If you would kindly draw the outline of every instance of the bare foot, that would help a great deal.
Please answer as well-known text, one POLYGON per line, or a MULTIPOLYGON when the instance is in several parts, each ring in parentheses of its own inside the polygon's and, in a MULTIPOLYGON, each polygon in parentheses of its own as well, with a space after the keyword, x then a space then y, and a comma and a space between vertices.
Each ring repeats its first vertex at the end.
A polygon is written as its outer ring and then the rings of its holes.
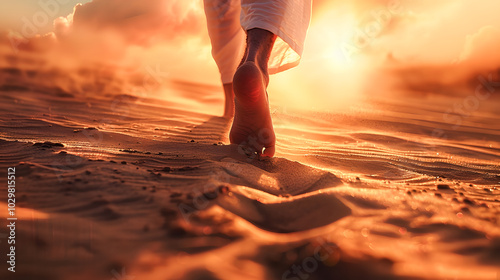
POLYGON ((250 150, 253 155, 272 157, 275 152, 275 135, 271 119, 266 89, 268 81, 268 77, 266 77, 255 63, 251 61, 247 61, 238 68, 234 76, 233 83, 233 87, 235 98, 235 115, 232 127, 229 135, 231 143, 240 145, 239 147, 246 151, 250 150))

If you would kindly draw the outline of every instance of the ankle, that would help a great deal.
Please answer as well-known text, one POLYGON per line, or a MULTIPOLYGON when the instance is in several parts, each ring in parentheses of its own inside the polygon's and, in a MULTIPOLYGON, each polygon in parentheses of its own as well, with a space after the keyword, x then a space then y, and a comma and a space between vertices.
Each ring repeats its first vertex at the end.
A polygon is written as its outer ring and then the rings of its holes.
POLYGON ((260 70, 261 73, 263 78, 265 87, 267 88, 269 83, 270 78, 269 80, 268 68, 267 59, 266 62, 256 63, 256 64, 260 70))

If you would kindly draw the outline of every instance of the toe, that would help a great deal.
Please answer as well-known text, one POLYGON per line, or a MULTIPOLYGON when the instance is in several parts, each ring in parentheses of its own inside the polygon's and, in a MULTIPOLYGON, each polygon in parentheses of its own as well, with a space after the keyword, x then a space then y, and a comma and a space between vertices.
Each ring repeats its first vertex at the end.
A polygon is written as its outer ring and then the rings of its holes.
POLYGON ((262 157, 269 157, 269 158, 274 156, 275 152, 275 146, 273 145, 274 146, 265 147, 263 152, 261 156, 262 157))

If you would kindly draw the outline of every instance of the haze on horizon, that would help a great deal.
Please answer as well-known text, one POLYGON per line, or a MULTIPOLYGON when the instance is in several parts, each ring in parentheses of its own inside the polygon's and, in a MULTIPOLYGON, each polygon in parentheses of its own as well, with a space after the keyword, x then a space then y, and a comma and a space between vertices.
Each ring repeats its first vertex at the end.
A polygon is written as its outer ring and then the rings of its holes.
MULTIPOLYGON (((320 106, 322 102, 315 102, 310 100, 329 100, 328 104, 336 104, 342 107, 346 102, 351 103, 372 87, 373 79, 377 80, 379 89, 385 89, 393 84, 394 70, 398 73, 417 68, 429 69, 429 73, 447 73, 440 77, 422 76, 422 81, 432 83, 438 80, 451 84, 461 84, 481 72, 487 73, 500 68, 500 54, 496 51, 500 45, 500 26, 496 11, 500 10, 500 2, 492 0, 468 1, 445 0, 438 2, 427 0, 416 1, 404 0, 373 1, 359 0, 349 2, 316 0, 313 5, 313 15, 301 66, 274 76, 270 84, 271 99, 287 97, 292 104, 307 104, 312 107, 320 106)), ((212 60, 202 4, 202 0, 153 0, 146 3, 138 0, 129 1, 103 0, 84 1, 82 5, 72 0, 24 0, 11 3, 3 3, 0 30, 8 51, 26 50, 49 60, 58 67, 68 67, 86 65, 96 62, 134 69, 152 67, 172 79, 188 80, 205 84, 218 85, 219 79, 216 67, 212 60), (50 23, 38 24, 44 13, 50 23), (35 28, 39 35, 32 36, 33 30, 30 26, 35 28)))

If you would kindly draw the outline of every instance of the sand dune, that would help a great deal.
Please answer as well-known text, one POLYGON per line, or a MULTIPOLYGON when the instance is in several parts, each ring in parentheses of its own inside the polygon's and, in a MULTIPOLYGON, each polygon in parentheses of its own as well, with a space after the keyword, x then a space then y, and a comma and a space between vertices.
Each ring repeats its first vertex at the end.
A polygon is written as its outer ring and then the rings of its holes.
MULTIPOLYGON (((295 111, 287 112, 272 110, 278 137, 276 158, 266 161, 249 158, 234 145, 228 145, 227 136, 229 121, 197 109, 205 106, 217 111, 223 104, 218 88, 184 81, 171 81, 167 86, 165 99, 92 89, 82 92, 39 86, 38 78, 14 67, 0 69, 3 74, 0 99, 0 166, 16 166, 18 218, 17 239, 18 279, 126 279, 126 275, 141 279, 298 279, 292 267, 297 267, 310 279, 497 279, 500 263, 500 167, 500 127, 497 122, 499 97, 494 95, 458 127, 442 119, 444 111, 462 97, 440 96, 422 98, 407 94, 397 100, 381 98, 357 105, 351 113, 295 111), (432 135, 437 127, 446 137, 432 135)), ((12 276, 2 269, 2 279, 12 276)), ((6 205, 2 202, 0 212, 4 216, 6 205)))

